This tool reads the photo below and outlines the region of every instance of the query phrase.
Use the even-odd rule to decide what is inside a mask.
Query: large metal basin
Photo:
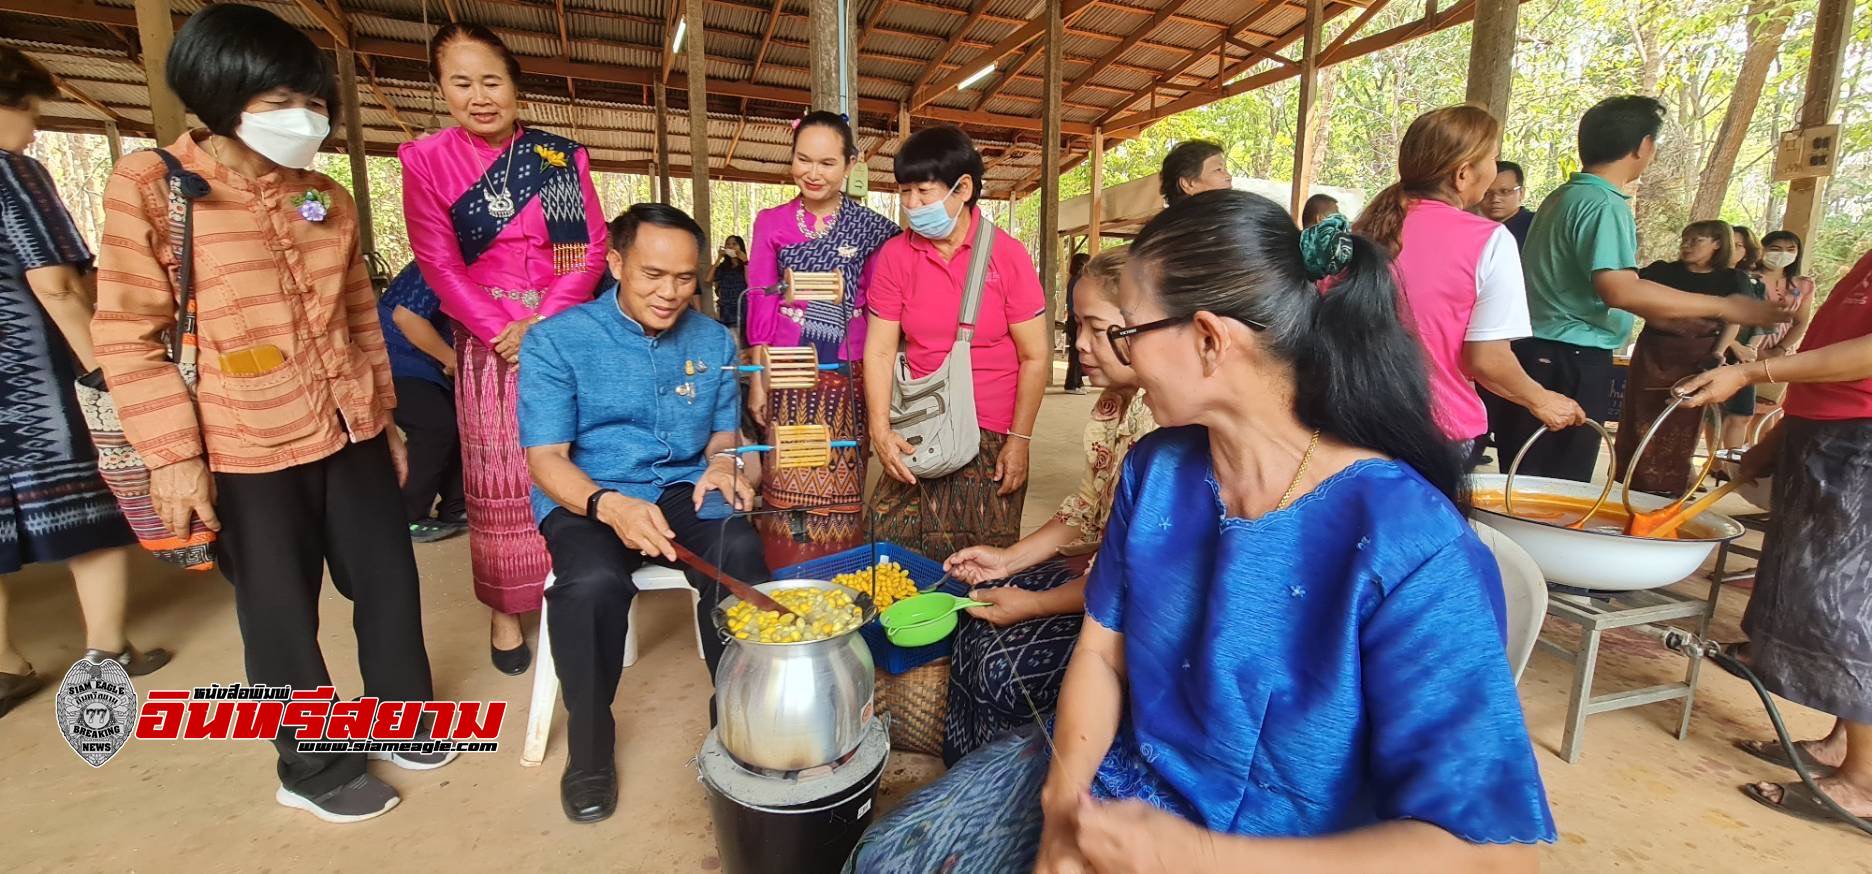
[[[1583,589],[1607,591],[1625,591],[1655,588],[1676,583],[1694,574],[1720,544],[1740,536],[1745,530],[1735,519],[1713,512],[1702,513],[1683,527],[1675,540],[1634,537],[1608,531],[1570,529],[1558,524],[1512,516],[1496,510],[1474,507],[1471,516],[1493,527],[1516,542],[1532,556],[1549,581]],[[1515,501],[1536,500],[1542,495],[1563,496],[1591,502],[1601,494],[1602,485],[1524,475],[1515,477]],[[1498,474],[1475,474],[1470,479],[1474,494],[1501,496],[1508,478]],[[1630,497],[1631,506],[1640,512],[1658,509],[1670,503],[1669,499],[1633,492]],[[1608,506],[1618,507],[1616,495]]]

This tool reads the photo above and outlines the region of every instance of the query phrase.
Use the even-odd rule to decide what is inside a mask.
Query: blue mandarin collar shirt
[[[599,485],[642,500],[655,501],[668,486],[699,481],[708,463],[704,453],[712,434],[738,429],[740,405],[734,336],[722,325],[687,308],[672,328],[653,336],[621,310],[616,287],[596,299],[546,320],[530,330],[522,347],[518,379],[520,440],[524,447],[571,444],[570,459]],[[558,505],[535,485],[531,498],[535,522],[542,521]]]

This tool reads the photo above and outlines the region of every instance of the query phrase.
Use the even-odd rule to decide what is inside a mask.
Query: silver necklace
[[[809,225],[807,217],[809,212],[802,201],[796,208],[796,221],[798,228],[802,235],[809,239],[817,239],[832,231],[837,222],[839,213],[835,211],[822,219],[818,219],[816,230]]]
[[[501,190],[497,192],[493,190],[491,184],[484,186],[484,199],[490,215],[497,219],[505,220],[511,218],[516,212],[515,204],[510,192],[511,168],[519,137],[517,129],[507,150],[508,154],[507,164],[502,177]]]

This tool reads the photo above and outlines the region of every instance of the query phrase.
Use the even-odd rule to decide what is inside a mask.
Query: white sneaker
[[[366,754],[369,760],[378,761],[388,761],[400,768],[411,770],[433,770],[444,766],[455,760],[460,754],[454,751],[431,753],[373,751]]]
[[[283,786],[276,791],[276,801],[284,806],[307,811],[322,820],[333,823],[355,823],[375,818],[395,807],[401,798],[391,786],[367,774],[363,774],[348,783],[315,797],[306,796],[292,791]]]

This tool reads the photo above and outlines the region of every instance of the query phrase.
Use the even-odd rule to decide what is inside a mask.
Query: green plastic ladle
[[[902,600],[885,609],[879,616],[889,642],[904,647],[918,647],[941,641],[955,631],[958,624],[956,613],[971,607],[983,606],[982,602],[941,592],[930,592]]]

